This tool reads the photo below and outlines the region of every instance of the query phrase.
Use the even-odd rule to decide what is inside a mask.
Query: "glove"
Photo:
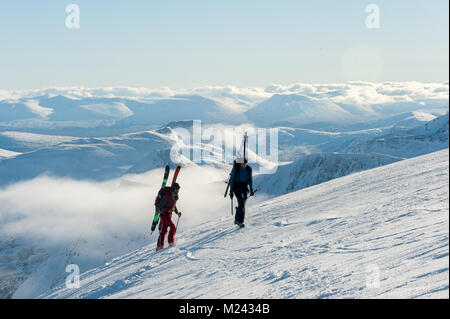
[[[176,212],[176,213],[180,218],[182,214],[181,213],[181,212]]]
[[[250,189],[250,196],[254,196],[254,192],[253,189]]]
[[[232,200],[234,195],[232,191],[231,190],[229,195]]]

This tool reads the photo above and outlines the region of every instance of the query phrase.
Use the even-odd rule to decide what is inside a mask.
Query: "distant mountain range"
[[[345,84],[315,85],[297,84],[286,87],[273,85],[264,88],[209,87],[186,90],[171,90],[167,88],[158,90],[130,88],[59,88],[25,91],[10,91],[0,90],[0,130],[31,130],[35,133],[48,133],[58,135],[97,136],[108,136],[157,128],[170,122],[186,120],[198,120],[210,124],[219,123],[234,125],[248,122],[258,126],[281,126],[325,129],[320,123],[343,125],[350,129],[355,122],[363,122],[380,127],[374,122],[398,114],[410,112],[420,112],[431,115],[441,115],[448,111],[448,82],[440,84],[409,82],[391,82],[381,83],[351,82]]]

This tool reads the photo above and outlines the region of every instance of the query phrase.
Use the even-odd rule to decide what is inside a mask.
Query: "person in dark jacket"
[[[231,200],[235,195],[238,202],[238,206],[236,209],[235,220],[235,224],[239,225],[240,227],[244,227],[245,209],[245,204],[248,197],[249,192],[248,187],[250,187],[250,196],[253,196],[254,192],[253,190],[252,171],[251,167],[247,163],[247,159],[243,158],[238,158],[235,165],[232,170],[230,181],[230,194]]]
[[[159,226],[160,232],[157,243],[157,250],[164,248],[164,244],[165,238],[168,228],[170,228],[168,236],[168,240],[169,246],[174,245],[174,238],[176,231],[176,227],[172,220],[172,212],[174,212],[179,216],[181,216],[181,212],[179,212],[176,206],[176,203],[179,197],[178,196],[180,188],[179,183],[175,183],[170,187],[165,187],[162,191],[161,197],[156,204],[156,209],[159,213],[160,217],[160,222]]]

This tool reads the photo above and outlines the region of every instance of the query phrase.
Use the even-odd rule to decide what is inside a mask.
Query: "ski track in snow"
[[[155,252],[156,235],[151,236],[150,245],[115,259],[101,267],[90,270],[81,275],[81,289],[69,289],[62,286],[41,296],[43,298],[277,298],[449,298],[449,244],[448,240],[449,218],[449,176],[448,165],[449,153],[449,149],[347,176],[272,199],[247,209],[246,228],[238,229],[232,223],[232,218],[204,223],[193,229],[182,229],[176,236],[177,246]],[[378,270],[379,286],[367,286],[368,279],[373,269]]]

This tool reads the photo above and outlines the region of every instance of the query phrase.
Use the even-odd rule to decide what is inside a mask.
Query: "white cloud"
[[[129,175],[117,180],[102,182],[79,181],[68,179],[43,176],[28,181],[15,184],[0,190],[0,236],[26,239],[48,249],[62,245],[74,243],[80,236],[94,246],[103,245],[113,250],[118,240],[129,241],[140,236],[148,235],[154,211],[154,201],[162,180],[162,170],[154,170],[141,175]],[[179,176],[181,188],[178,206],[183,213],[181,229],[215,218],[227,216],[229,204],[222,196],[225,187],[223,181],[226,177],[224,172],[213,168],[190,167],[182,169]],[[210,194],[217,194],[216,198]]]
[[[119,179],[105,182],[78,181],[70,179],[43,176],[27,181],[15,184],[0,190],[0,249],[5,255],[4,267],[20,272],[25,267],[33,273],[20,290],[19,296],[36,297],[65,275],[64,270],[68,263],[75,263],[84,271],[103,264],[116,257],[149,244],[156,246],[158,229],[150,237],[150,228],[154,213],[154,201],[162,181],[162,169],[138,175],[129,175]],[[189,167],[181,170],[178,180],[181,186],[178,208],[182,213],[175,239],[182,238],[183,232],[200,223],[211,221],[217,219],[228,218],[232,224],[229,208],[229,198],[223,199],[224,183],[227,173],[213,168]],[[172,220],[176,223],[178,218],[174,213]]]
[[[249,87],[242,88],[234,86],[206,86],[189,89],[179,89],[175,90],[165,87],[155,89],[127,87],[100,87],[96,88],[80,87],[56,87],[31,90],[0,90],[0,100],[15,101],[22,99],[31,99],[44,95],[50,96],[61,95],[74,99],[91,98],[124,98],[142,101],[150,101],[155,99],[172,97],[176,95],[200,95],[211,99],[236,111],[244,111],[276,94],[299,94],[314,98],[328,99],[332,102],[365,107],[374,104],[386,104],[410,102],[417,103],[432,101],[438,101],[442,104],[449,100],[449,90],[448,81],[444,83],[396,82],[387,82],[377,83],[357,81],[343,83],[321,84],[296,83],[288,85],[271,84],[265,88]],[[48,116],[50,110],[42,107],[34,102],[29,102],[29,107],[43,116]]]

